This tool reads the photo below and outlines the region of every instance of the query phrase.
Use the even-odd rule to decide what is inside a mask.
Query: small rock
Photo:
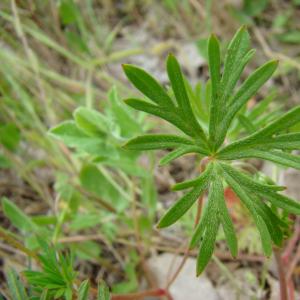
[[[200,300],[198,299],[220,300],[218,295],[210,280],[209,280],[205,274],[201,275],[200,277],[196,277],[196,260],[192,258],[188,258],[184,266],[179,275],[171,286],[170,292],[174,300]],[[164,254],[152,257],[148,261],[148,265],[150,270],[156,278],[157,282],[160,287],[165,287],[167,279],[169,275],[168,273],[170,266],[172,271],[171,274],[177,269],[183,258],[182,256],[175,256],[168,253],[164,253]]]
[[[251,269],[247,268],[243,268],[232,272],[232,281],[227,280],[223,283],[219,282],[217,289],[220,299],[225,300],[229,299],[232,300],[244,300],[261,299],[265,299],[264,296],[265,292],[260,286],[256,276]]]

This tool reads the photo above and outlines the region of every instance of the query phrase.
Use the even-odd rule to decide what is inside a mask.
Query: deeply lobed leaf
[[[187,212],[187,211],[195,202],[207,188],[209,183],[212,170],[212,166],[210,164],[203,173],[199,177],[197,183],[194,188],[175,203],[165,214],[158,223],[158,227],[161,228],[168,227],[174,223]]]
[[[275,110],[269,114],[260,116],[274,97],[267,97],[247,113],[247,103],[275,72],[278,62],[274,60],[268,62],[258,68],[238,87],[236,86],[246,65],[254,55],[255,50],[249,50],[250,43],[249,34],[244,26],[234,36],[227,49],[222,74],[221,69],[220,46],[216,36],[212,35],[208,43],[208,53],[210,80],[206,85],[206,92],[204,101],[199,95],[199,89],[194,91],[183,75],[178,62],[173,55],[169,55],[167,61],[167,70],[174,97],[169,96],[161,86],[148,74],[136,67],[125,67],[125,72],[130,81],[155,104],[137,99],[128,99],[124,101],[131,107],[159,117],[171,123],[189,137],[166,135],[151,135],[134,138],[125,145],[129,149],[141,150],[164,149],[174,149],[160,161],[161,166],[187,153],[196,153],[203,157],[201,168],[207,164],[205,171],[198,178],[175,184],[173,190],[191,189],[176,202],[166,213],[159,222],[158,227],[170,226],[183,216],[201,195],[208,190],[208,199],[199,222],[191,239],[190,248],[200,245],[197,261],[197,274],[201,273],[211,258],[219,226],[222,225],[227,243],[231,253],[235,257],[238,251],[237,239],[232,221],[224,199],[224,182],[230,187],[249,211],[259,231],[265,255],[270,256],[272,249],[272,243],[281,246],[288,226],[272,208],[280,208],[286,212],[300,214],[300,204],[278,193],[285,189],[267,181],[262,181],[248,175],[241,170],[229,165],[227,161],[252,158],[267,160],[288,167],[300,169],[300,157],[285,151],[300,149],[300,133],[286,133],[289,128],[300,122],[300,105],[278,118],[279,110]],[[226,137],[237,136],[238,130],[249,135],[241,139],[223,146]]]

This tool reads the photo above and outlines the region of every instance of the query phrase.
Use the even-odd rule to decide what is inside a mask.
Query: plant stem
[[[285,272],[281,256],[281,251],[278,249],[273,248],[278,271],[280,287],[280,299],[283,300],[288,300],[288,296],[287,283],[285,275]]]
[[[173,300],[172,296],[171,296],[167,290],[163,289],[157,289],[153,290],[149,290],[136,293],[120,295],[112,295],[111,300],[141,300],[145,298],[146,297],[164,297],[169,300]]]

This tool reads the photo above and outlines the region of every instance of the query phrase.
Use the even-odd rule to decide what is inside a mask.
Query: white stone
[[[174,300],[198,300],[202,299],[209,300],[220,300],[216,291],[212,284],[205,274],[203,274],[199,277],[196,277],[196,260],[192,258],[188,258],[184,266],[179,275],[174,282],[170,288],[170,292]],[[172,275],[178,267],[182,260],[182,256],[175,256],[168,253],[164,253],[164,254],[156,256],[151,257],[148,261],[148,265],[150,270],[153,274],[157,280],[158,286],[164,288],[167,282],[168,272],[171,265],[172,269]]]

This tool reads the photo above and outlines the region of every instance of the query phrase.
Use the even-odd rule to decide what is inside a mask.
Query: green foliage
[[[15,204],[5,197],[2,198],[2,203],[3,211],[6,217],[10,220],[13,225],[21,231],[33,231],[37,228],[33,221],[23,212],[18,208]]]
[[[257,158],[274,162],[280,165],[300,169],[300,158],[290,151],[300,149],[300,132],[287,133],[289,129],[300,122],[300,106],[296,107],[283,115],[271,114],[262,120],[255,121],[266,109],[273,97],[268,97],[249,111],[246,110],[246,104],[272,75],[277,67],[278,61],[269,61],[257,69],[237,87],[238,82],[246,65],[253,56],[254,50],[250,49],[250,39],[246,28],[242,27],[234,36],[227,49],[222,73],[221,70],[220,47],[216,36],[212,35],[208,42],[208,57],[211,77],[206,94],[210,100],[203,102],[182,75],[179,64],[173,55],[168,56],[166,66],[173,94],[169,93],[149,74],[136,66],[124,65],[124,71],[131,83],[148,98],[144,99],[126,99],[125,103],[134,108],[162,118],[173,125],[183,133],[179,135],[147,135],[135,137],[127,142],[125,149],[139,150],[174,149],[160,163],[167,163],[187,153],[195,153],[201,156],[205,169],[198,178],[174,185],[174,190],[191,189],[174,204],[161,219],[158,226],[162,228],[172,225],[186,213],[203,193],[208,190],[208,199],[199,223],[191,240],[191,248],[200,244],[197,266],[197,275],[202,272],[212,256],[218,228],[222,225],[229,248],[233,256],[237,256],[237,242],[232,221],[229,215],[224,198],[224,188],[227,184],[236,194],[252,216],[260,234],[265,255],[271,256],[272,244],[280,246],[286,233],[287,225],[281,216],[287,213],[300,214],[300,204],[279,193],[285,188],[280,187],[231,165],[232,161],[248,158]],[[236,141],[231,141],[231,133],[238,128],[243,128],[246,136]],[[282,209],[283,214],[272,208],[275,207]]]
[[[12,269],[7,272],[7,276],[8,286],[11,292],[12,300],[25,300],[29,299],[26,293],[25,288],[18,275],[15,270]]]
[[[70,254],[65,255],[55,249],[55,247],[49,245],[43,240],[39,239],[39,244],[42,250],[39,259],[40,271],[26,270],[21,273],[25,276],[29,288],[25,288],[25,285],[17,274],[15,270],[11,269],[6,274],[8,285],[12,300],[34,300],[43,299],[47,300],[58,299],[70,300],[75,298],[81,300],[86,300],[91,299],[91,292],[89,280],[78,283],[77,274],[74,270],[73,263],[74,258]],[[98,286],[97,295],[97,300],[110,300],[110,295],[109,290],[104,282],[100,282]]]

